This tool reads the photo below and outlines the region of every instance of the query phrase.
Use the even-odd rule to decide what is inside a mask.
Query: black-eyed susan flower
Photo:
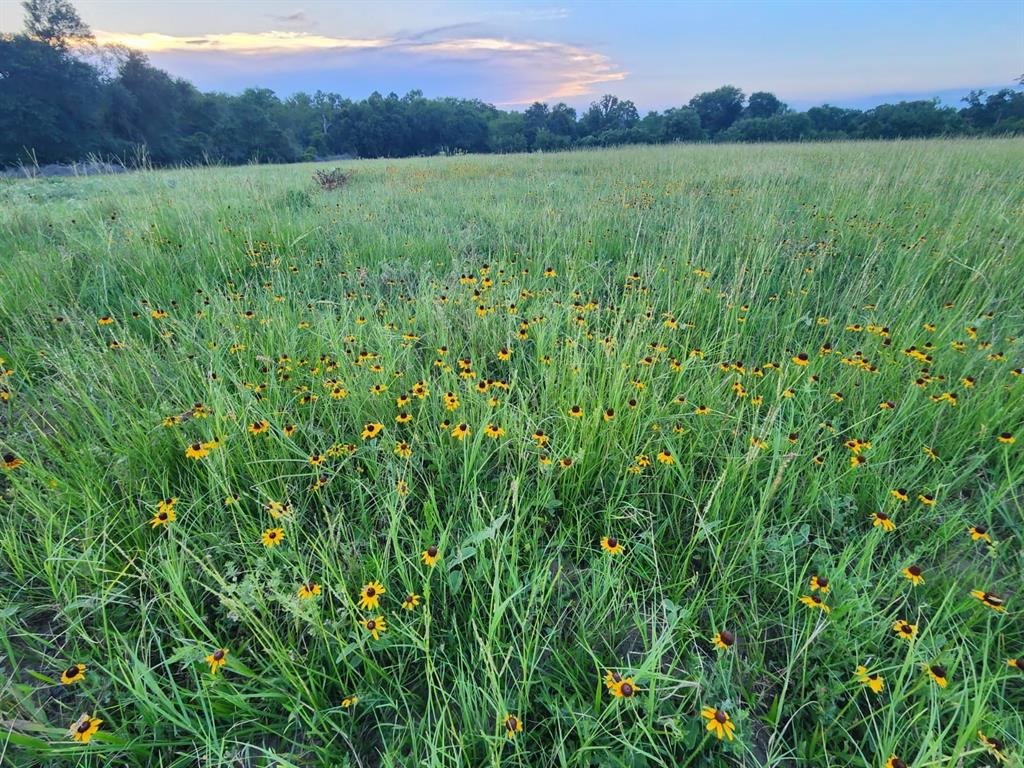
[[[88,744],[91,738],[95,735],[103,721],[92,717],[84,713],[81,717],[69,726],[68,735],[76,741],[84,744]]]
[[[887,759],[886,763],[885,768],[909,768],[908,764],[894,754]]]
[[[611,691],[619,685],[625,678],[619,672],[611,670],[607,670],[604,678],[604,682],[607,690]]]
[[[360,622],[366,631],[370,633],[374,640],[379,640],[381,634],[386,631],[386,622],[384,616],[377,616],[377,617],[364,620]]]
[[[5,470],[14,471],[21,467],[24,463],[22,459],[11,453],[5,453],[2,457],[2,466]]]
[[[995,737],[989,737],[983,731],[979,730],[978,735],[979,741],[984,745],[988,752],[996,758],[997,762],[1006,763],[1010,760],[1007,755],[1005,746],[1001,740]]]
[[[1016,438],[1012,433],[1008,432],[1003,432],[996,436],[996,440],[1000,443],[1005,444],[1012,444],[1016,442]]]
[[[728,714],[723,710],[711,707],[706,707],[702,709],[701,714],[708,722],[706,727],[707,731],[712,732],[720,740],[726,738],[731,742],[734,738],[735,725],[732,722]]]
[[[924,665],[926,671],[930,678],[941,688],[947,688],[949,683],[946,669],[943,665],[937,664],[930,665]]]
[[[307,600],[320,595],[322,590],[320,585],[312,581],[302,583],[297,593],[299,598]]]
[[[924,583],[924,578],[920,566],[913,564],[902,569],[902,574],[916,587]]]
[[[899,619],[893,624],[892,629],[898,637],[900,637],[908,641],[912,641],[916,636],[918,629],[917,624],[912,624],[902,619]]]
[[[505,430],[501,427],[492,423],[490,423],[485,426],[484,433],[486,437],[493,439],[497,439],[501,437],[505,434]]]
[[[865,666],[861,665],[856,668],[856,674],[859,681],[862,684],[875,694],[879,694],[884,688],[884,679],[880,674],[874,673],[870,673]]]
[[[155,528],[159,526],[166,526],[170,523],[175,521],[176,516],[173,505],[169,506],[161,506],[150,521],[151,527]]]
[[[359,701],[359,697],[355,694],[351,694],[343,698],[341,704],[342,708],[346,709],[350,708],[355,705]]]
[[[624,553],[624,548],[621,542],[617,537],[611,536],[602,537],[600,544],[603,550],[613,555],[618,555]]]
[[[187,457],[197,461],[205,457],[209,454],[209,449],[205,447],[203,443],[197,442],[189,445],[186,449],[185,454]]]
[[[816,609],[828,614],[832,610],[816,593],[808,596],[802,596],[799,601],[811,609]]]
[[[984,540],[989,544],[993,544],[993,540],[988,530],[988,527],[982,524],[978,524],[967,527],[973,541]]]
[[[362,440],[375,439],[380,435],[383,430],[383,424],[376,422],[368,422],[364,425],[361,435]]]
[[[426,550],[421,553],[422,562],[429,567],[434,567],[440,556],[439,548],[435,545],[430,545]]]
[[[872,521],[873,527],[879,527],[886,532],[892,532],[896,528],[895,524],[887,514],[883,512],[876,512],[878,513],[873,513],[869,516]]]
[[[631,676],[623,678],[619,675],[619,680],[608,687],[609,692],[616,698],[631,698],[637,695],[639,689]]]
[[[61,684],[68,685],[81,681],[85,679],[85,675],[86,665],[81,663],[77,663],[70,666],[63,671],[61,675]]]
[[[379,582],[373,581],[366,584],[360,592],[359,607],[364,610],[373,610],[379,607],[381,597],[386,593],[386,588]]]
[[[812,592],[820,590],[822,594],[827,594],[831,589],[829,581],[825,576],[813,575],[810,581],[810,588]]]
[[[523,731],[523,725],[521,720],[513,714],[506,713],[503,723],[506,733],[507,739],[513,739],[516,734]]]
[[[934,495],[929,494],[919,494],[918,499],[922,504],[926,506],[930,506],[934,505],[936,500]]]
[[[463,422],[456,425],[451,431],[451,436],[455,439],[461,441],[465,439],[471,432],[469,425]]]
[[[898,488],[890,490],[890,494],[895,498],[901,502],[905,503],[909,501],[909,496],[907,490],[903,488]]]
[[[665,449],[657,453],[657,458],[658,462],[664,465],[671,465],[675,463],[675,458],[669,450]]]
[[[226,661],[229,650],[225,648],[218,648],[212,653],[207,655],[205,661],[210,667],[211,676],[216,676],[218,669],[227,663]]]
[[[394,453],[403,458],[409,458],[412,454],[412,449],[408,442],[400,441],[395,446]]]
[[[790,359],[796,365],[802,367],[807,366],[809,361],[809,357],[807,353],[801,352]]]
[[[268,421],[264,419],[250,423],[248,427],[249,432],[255,435],[263,434],[268,432],[270,425]]]
[[[1005,602],[1002,597],[995,593],[979,590],[974,590],[969,594],[979,600],[983,603],[983,604],[997,612],[1005,612]]]
[[[421,596],[410,591],[403,600],[401,606],[405,610],[411,612],[420,604]]]
[[[736,639],[734,634],[727,630],[721,630],[715,634],[712,641],[716,649],[723,651],[726,651],[732,648]]]
[[[285,532],[283,528],[278,527],[274,528],[267,528],[262,534],[261,539],[264,546],[269,548],[277,546],[285,539]]]

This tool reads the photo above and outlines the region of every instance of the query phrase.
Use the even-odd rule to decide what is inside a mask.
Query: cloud
[[[578,45],[549,41],[505,38],[483,34],[469,35],[471,25],[451,25],[413,34],[363,38],[322,35],[296,31],[236,32],[181,36],[158,33],[120,33],[97,30],[95,34],[98,43],[122,45],[155,55],[173,54],[178,61],[184,55],[217,56],[228,68],[245,60],[256,71],[259,67],[257,60],[274,69],[306,69],[355,68],[372,63],[390,71],[402,70],[419,71],[425,66],[446,64],[493,72],[500,90],[495,101],[504,105],[526,104],[536,100],[573,99],[593,93],[599,85],[623,80],[628,75],[605,55]],[[372,77],[377,70],[370,66],[367,77]],[[461,30],[465,36],[453,35]]]
[[[299,10],[290,14],[281,15],[271,14],[267,14],[267,17],[279,22],[288,23],[305,23],[309,21],[305,11]]]

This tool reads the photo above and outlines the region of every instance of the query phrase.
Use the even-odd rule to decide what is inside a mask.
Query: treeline
[[[880,139],[1024,133],[1024,90],[968,93],[961,109],[940,105],[937,100],[907,101],[860,110],[825,105],[795,112],[769,92],[746,94],[732,85],[696,95],[685,105],[641,117],[633,102],[607,94],[580,114],[568,105],[535,103],[523,112],[501,110],[479,100],[425,97],[420,91],[354,100],[332,93],[299,93],[282,100],[269,89],[249,89],[239,95],[201,92],[192,85],[152,66],[142,53],[123,49],[82,54],[90,33],[66,0],[29,0],[25,34],[0,36],[0,166],[80,161],[90,156],[142,160],[158,165],[201,163],[289,162],[327,156],[392,157],[458,152],[517,152],[640,143],[715,141],[757,142],[832,139]]]

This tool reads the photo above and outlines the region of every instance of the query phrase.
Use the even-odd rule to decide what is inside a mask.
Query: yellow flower
[[[465,437],[470,434],[470,430],[469,425],[463,422],[455,426],[451,431],[451,436],[460,441],[464,440]]]
[[[735,643],[735,637],[732,632],[725,630],[721,630],[713,637],[712,641],[716,649],[724,651],[729,650]]]
[[[503,721],[507,736],[508,739],[513,739],[516,733],[523,731],[523,726],[521,721],[516,716],[507,713]]]
[[[197,442],[190,445],[186,449],[185,454],[187,457],[197,461],[202,458],[208,455],[209,451],[202,443]]]
[[[487,424],[484,430],[484,434],[488,437],[493,439],[497,439],[501,437],[505,434],[505,430],[499,426],[492,424]]]
[[[945,689],[948,685],[947,671],[944,666],[936,664],[934,665],[924,665],[928,674],[938,686]]]
[[[434,567],[440,556],[440,554],[437,546],[431,545],[424,551],[421,554],[422,561],[429,567]]]
[[[731,742],[734,738],[734,734],[735,726],[730,719],[728,714],[724,711],[720,709],[709,707],[704,707],[701,713],[704,718],[708,720],[706,729],[716,735],[719,740],[726,738]]]
[[[924,578],[920,567],[916,565],[911,565],[902,569],[902,574],[911,581],[914,586],[918,586],[924,583]]]
[[[885,512],[877,512],[870,515],[873,527],[881,527],[883,531],[890,532],[896,529],[895,524]]]
[[[383,616],[376,616],[378,617],[365,620],[360,622],[365,629],[370,633],[374,640],[379,640],[381,634],[386,631],[386,623]]]
[[[221,648],[206,656],[206,663],[210,665],[211,676],[216,676],[218,669],[222,666],[226,664],[226,658],[229,652],[229,650],[225,648]]]
[[[978,737],[981,742],[996,759],[997,762],[1005,763],[1009,761],[1008,757],[1005,753],[1005,746],[1001,740],[995,737],[986,736],[983,731],[978,730]]]
[[[980,590],[973,590],[970,594],[982,602],[983,604],[997,612],[1005,612],[1005,602],[1002,597],[997,594]]]
[[[610,554],[615,555],[623,554],[624,549],[621,542],[615,537],[604,536],[601,540],[600,544],[603,549]]]
[[[155,528],[162,525],[166,527],[171,522],[175,522],[176,516],[172,505],[167,507],[160,508],[154,517],[150,521],[152,527]]]
[[[77,721],[71,724],[68,733],[75,741],[87,744],[93,736],[98,730],[103,721],[99,719],[93,718],[84,713]]]
[[[664,465],[671,465],[676,461],[671,453],[671,452],[666,449],[661,451],[657,455],[657,460]]]
[[[285,532],[283,528],[278,527],[276,528],[269,528],[264,531],[261,538],[263,545],[268,548],[277,546],[282,542],[285,537]]]
[[[886,763],[886,768],[909,768],[909,766],[901,759],[895,755],[891,755],[888,759]]]
[[[61,684],[69,685],[79,681],[84,680],[85,676],[86,665],[79,663],[72,665],[62,672],[61,677]]]
[[[402,604],[402,608],[407,611],[412,612],[420,603],[420,595],[413,593],[409,593],[403,601]]]
[[[811,577],[810,586],[812,592],[820,590],[822,594],[827,594],[830,590],[830,585],[829,580],[825,577],[815,575]]]
[[[361,433],[361,437],[363,440],[374,439],[379,436],[383,429],[383,424],[376,422],[367,422],[364,427]]]
[[[857,667],[856,672],[859,682],[869,688],[873,693],[878,694],[884,689],[884,680],[881,675],[874,673],[869,673],[866,667],[862,665]]]
[[[895,622],[892,628],[895,633],[909,642],[913,640],[916,636],[918,629],[917,624],[911,624],[902,619]]]
[[[359,700],[358,696],[353,694],[345,697],[341,703],[342,708],[346,709],[351,707],[356,704]]]
[[[366,610],[373,610],[379,607],[381,596],[386,593],[385,587],[376,580],[365,585],[361,590],[359,602],[359,608]]]
[[[298,591],[298,597],[302,599],[310,599],[321,594],[322,590],[320,585],[309,580],[301,585]]]
[[[809,596],[804,596],[800,598],[800,601],[811,609],[818,609],[825,613],[829,613],[831,610],[817,594],[813,594]]]

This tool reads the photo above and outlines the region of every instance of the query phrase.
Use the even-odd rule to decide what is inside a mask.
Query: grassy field
[[[312,181],[313,165],[144,172],[121,177],[7,182],[0,191],[0,764],[62,766],[740,766],[1019,766],[1024,719],[1022,495],[1024,423],[1024,140],[899,143],[645,148],[549,155],[357,162],[345,187],[325,192]]]

